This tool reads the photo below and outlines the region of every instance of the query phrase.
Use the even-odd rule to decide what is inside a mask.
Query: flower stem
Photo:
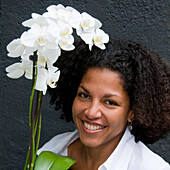
[[[24,169],[25,170],[32,170],[34,166],[35,161],[38,148],[39,144],[40,137],[41,125],[41,114],[42,96],[43,98],[42,92],[38,91],[37,92],[36,101],[36,105],[34,110],[34,105],[35,89],[37,78],[38,71],[37,66],[37,61],[33,61],[33,79],[32,90],[30,98],[29,115],[29,124],[31,132],[30,136],[30,140],[29,147],[25,164]],[[35,51],[34,55],[37,55]],[[34,112],[35,110],[35,114]]]
[[[35,131],[36,132],[35,135],[35,143],[37,144],[36,148],[36,152],[37,152],[39,143],[40,136],[41,124],[41,109],[43,96],[41,91],[40,93],[39,91],[38,102],[37,117],[35,118],[37,118],[35,122],[36,122]]]

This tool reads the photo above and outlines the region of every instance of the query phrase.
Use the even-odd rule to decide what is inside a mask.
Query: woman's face
[[[85,145],[89,147],[96,147],[109,144],[113,144],[113,141],[117,145],[121,138],[127,126],[127,121],[131,119],[132,114],[130,108],[130,102],[129,97],[123,88],[122,81],[118,72],[112,71],[107,69],[91,68],[87,72],[83,77],[77,91],[77,94],[74,100],[72,108],[73,119],[76,126],[79,132],[81,142]]]

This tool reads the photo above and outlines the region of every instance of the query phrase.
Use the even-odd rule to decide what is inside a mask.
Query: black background
[[[56,5],[60,3],[66,6],[72,6],[81,12],[85,11],[94,17],[100,20],[103,24],[102,29],[112,37],[110,38],[132,39],[147,45],[152,49],[156,51],[164,58],[170,62],[170,41],[169,43],[170,35],[170,0],[59,0],[2,0],[0,12],[1,15],[0,20],[1,27],[0,32],[1,43],[0,74],[0,170],[18,170],[23,169],[29,142],[28,107],[29,109],[29,98],[31,91],[31,81],[26,79],[23,77],[17,80],[7,78],[5,70],[6,67],[16,62],[18,60],[7,57],[6,47],[9,42],[18,37],[27,29],[21,25],[22,22],[30,18],[32,12],[41,14],[45,12],[48,6],[54,4]],[[50,138],[59,133],[73,130],[75,126],[71,123],[66,123],[62,120],[59,119],[60,113],[55,111],[53,106],[49,104],[50,99],[48,94],[44,96],[42,112],[42,128],[40,146],[50,139]],[[167,138],[149,146],[152,150],[162,156],[167,161],[170,163],[170,134]]]

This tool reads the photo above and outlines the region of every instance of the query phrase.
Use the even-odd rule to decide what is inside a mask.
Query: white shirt
[[[99,170],[170,170],[170,165],[161,158],[161,157],[154,153],[141,142],[136,143],[134,139],[134,137],[127,128],[122,138],[119,143],[115,149],[109,157],[98,169]],[[78,138],[79,138],[79,135],[77,130],[73,131],[75,132],[68,132],[58,135],[54,137],[41,148],[37,151],[38,156],[42,151],[51,151],[57,154],[65,156],[68,156],[67,151],[68,153],[68,146],[72,143]]]

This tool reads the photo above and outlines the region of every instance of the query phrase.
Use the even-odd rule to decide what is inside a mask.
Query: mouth
[[[103,126],[95,124],[91,124],[85,121],[82,121],[83,127],[86,132],[93,133],[98,132],[105,128],[107,126]]]

